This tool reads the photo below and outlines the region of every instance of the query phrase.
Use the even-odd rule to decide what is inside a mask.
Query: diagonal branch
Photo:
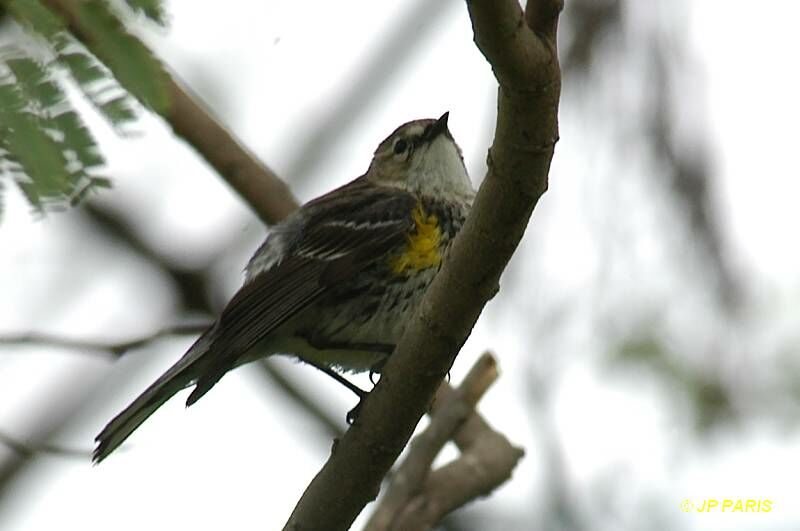
[[[265,223],[271,224],[281,220],[297,207],[297,202],[285,184],[264,164],[226,129],[175,76],[164,71],[162,75],[170,104],[161,112],[162,116],[177,134],[193,147],[253,209]],[[107,52],[100,46],[92,28],[79,15],[81,0],[43,0],[43,3],[65,20],[72,34],[90,51],[113,71],[113,62],[108,61]]]
[[[382,372],[382,378],[364,402],[358,418],[306,490],[287,523],[289,530],[347,529],[366,504],[376,498],[381,481],[409,439],[485,305],[496,291],[501,273],[519,243],[535,205],[547,186],[547,178],[554,147],[558,138],[557,113],[560,90],[560,78],[555,39],[558,14],[562,6],[561,0],[529,0],[525,16],[515,0],[475,1],[468,2],[476,42],[493,67],[500,85],[495,140],[489,152],[487,175],[478,193],[470,216],[454,242],[451,252],[424,298],[420,308]]]

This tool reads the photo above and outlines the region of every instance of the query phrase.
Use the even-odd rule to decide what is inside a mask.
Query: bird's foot
[[[357,418],[360,413],[362,406],[363,402],[363,398],[361,398],[356,406],[349,411],[346,415],[346,422],[349,426],[353,424]]]
[[[384,357],[372,366],[369,371],[369,379],[373,386],[377,385],[381,372],[387,361],[389,357]]]

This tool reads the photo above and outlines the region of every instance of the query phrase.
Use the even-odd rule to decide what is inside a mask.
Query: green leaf
[[[110,69],[121,85],[146,106],[158,113],[164,112],[169,104],[164,71],[159,63],[142,43],[128,34],[120,21],[108,8],[106,2],[96,1],[81,2],[79,12],[81,22],[91,28],[97,43],[98,56]]]
[[[48,41],[53,42],[57,37],[58,33],[64,29],[64,24],[62,20],[51,11],[45,7],[37,0],[10,0],[6,2],[6,6],[15,19],[21,22],[26,28],[35,33],[44,36]]]
[[[98,186],[87,171],[104,163],[92,137],[75,112],[70,110],[64,91],[50,78],[46,67],[27,57],[21,57],[18,51],[14,57],[2,57],[6,75],[0,75],[0,166],[4,174],[11,175],[33,207],[39,212],[58,209],[76,195],[76,189],[85,193]]]
[[[17,162],[22,172],[17,172],[19,177],[26,177],[30,180],[17,179],[31,202],[37,208],[42,205],[41,199],[55,199],[69,194],[72,190],[70,175],[66,168],[67,162],[60,148],[51,137],[46,134],[36,116],[24,110],[24,98],[17,85],[2,85],[0,89],[0,120],[2,131],[3,147],[13,158],[6,156],[9,160]]]
[[[91,175],[89,171],[104,164],[104,160],[91,134],[66,97],[64,76],[56,75],[63,71],[70,75],[88,101],[119,131],[120,126],[137,118],[130,95],[156,112],[164,112],[169,104],[165,71],[142,43],[129,34],[119,18],[110,8],[107,0],[82,0],[77,4],[80,25],[87,27],[97,48],[90,53],[67,31],[66,22],[39,0],[6,0],[2,4],[29,33],[46,41],[51,50],[50,60],[44,63],[34,60],[14,45],[0,49],[0,177],[11,176],[34,208],[41,212],[62,208],[66,203],[77,204],[94,191],[112,186],[108,178]],[[125,0],[131,11],[162,25],[167,22],[162,0]]]
[[[72,111],[68,111],[53,117],[52,121],[55,127],[64,134],[64,138],[62,144],[69,152],[73,153],[84,168],[90,168],[100,166],[106,162],[100,153],[91,134],[82,122],[76,112]]]
[[[107,189],[111,188],[111,182],[109,179],[102,177],[90,177],[87,181],[73,196],[70,201],[70,205],[73,207],[77,206],[85,200],[88,196],[90,194],[101,188]]]
[[[113,185],[111,179],[105,177],[93,176],[90,179],[93,186],[97,188],[111,189]]]
[[[86,98],[117,130],[125,123],[136,119],[131,107],[130,112],[119,112],[118,108],[119,104],[112,108],[113,114],[105,114],[103,105],[107,99],[100,97],[99,91],[104,87],[119,88],[109,71],[98,63],[96,59],[84,50],[66,30],[63,20],[51,12],[37,0],[13,0],[9,5],[12,13],[31,34],[44,36],[55,53],[57,63],[67,70],[76,82]]]
[[[36,105],[43,110],[51,108],[64,101],[65,96],[61,89],[53,82],[48,78],[48,74],[44,68],[30,58],[22,58],[7,59],[5,63],[13,73],[25,95],[26,99]]]
[[[84,95],[97,111],[119,132],[121,126],[136,119],[136,114],[127,96],[119,96],[110,100],[105,99],[106,93],[123,91],[109,75],[106,69],[99,64],[93,57],[81,52],[71,52],[58,55],[58,61],[66,67],[79,86]]]
[[[133,120],[135,117],[135,112],[131,106],[128,98],[124,96],[116,98],[102,104],[99,109],[111,122],[115,124],[127,122]]]
[[[126,0],[127,5],[135,12],[144,14],[148,18],[160,26],[166,26],[166,13],[161,0]]]
[[[67,68],[70,73],[75,80],[82,88],[86,89],[99,81],[108,79],[107,72],[90,57],[84,53],[78,52],[72,52],[70,53],[60,53],[57,58],[60,63]]]

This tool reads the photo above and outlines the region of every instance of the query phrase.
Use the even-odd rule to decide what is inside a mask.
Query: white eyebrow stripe
[[[424,131],[424,127],[423,126],[418,124],[414,124],[404,131],[403,132],[404,135],[411,136],[417,136],[421,135]]]

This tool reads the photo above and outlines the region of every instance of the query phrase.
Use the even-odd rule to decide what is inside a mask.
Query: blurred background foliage
[[[702,66],[687,42],[687,2],[642,3],[631,0],[567,0],[559,36],[563,69],[562,140],[556,151],[550,191],[534,217],[525,245],[506,272],[500,294],[482,319],[490,337],[509,337],[498,358],[507,370],[498,387],[497,410],[515,405],[528,428],[515,431],[486,405],[487,417],[529,446],[528,466],[491,500],[472,505],[448,518],[444,529],[701,529],[703,524],[676,511],[682,495],[699,476],[675,463],[699,461],[732,446],[766,424],[788,448],[796,448],[800,366],[798,361],[797,294],[765,293],[764,282],[744,262],[729,223],[731,214],[720,208],[725,180],[707,124],[708,104]],[[104,158],[83,118],[89,113],[104,118],[114,131],[129,136],[143,107],[159,113],[168,103],[159,82],[159,61],[125,31],[164,31],[167,11],[159,1],[85,2],[84,15],[103,40],[107,55],[96,58],[74,39],[57,16],[36,0],[5,1],[0,32],[13,35],[14,45],[0,49],[0,184],[16,183],[34,209],[41,212],[81,202],[81,209],[55,221],[148,264],[169,296],[150,309],[162,324],[215,313],[238,278],[220,271],[234,269],[263,235],[257,230],[231,236],[231,231],[215,231],[201,251],[179,252],[143,228],[143,217],[163,215],[149,201],[89,193],[114,182],[103,174]],[[305,191],[382,102],[413,60],[427,53],[434,23],[419,27],[417,20],[441,21],[463,7],[459,2],[411,2],[352,75],[344,92],[313,119],[313,127],[293,142],[279,172],[293,188]],[[0,455],[0,523],[27,468],[85,420],[100,398],[119,395],[105,380],[81,380],[72,372],[41,392],[52,396],[75,395],[74,386],[95,387],[93,393],[76,396],[27,421],[19,438],[6,436],[8,452]],[[263,366],[260,375],[295,397],[325,433],[335,433],[341,421],[280,367]],[[617,403],[633,409],[598,411],[578,392],[575,406],[563,406],[564,388],[581,387],[587,369],[622,396]],[[226,101],[225,85],[196,58],[191,82],[225,118],[235,122],[234,102]],[[649,449],[637,426],[620,417],[632,411],[657,419],[664,450]],[[582,259],[555,248],[554,240],[588,248]],[[604,463],[596,475],[580,468],[584,452]],[[475,160],[482,161],[491,130],[477,133]],[[728,529],[769,529],[755,521],[739,520]],[[476,182],[483,175],[483,165],[469,168]],[[775,495],[762,489],[745,495],[764,497]],[[62,470],[52,466],[39,480]],[[618,441],[637,441],[633,449]],[[669,487],[670,477],[685,478]]]
[[[3,177],[13,180],[36,210],[57,209],[67,204],[76,205],[94,189],[110,187],[110,179],[93,174],[103,166],[104,160],[93,137],[67,95],[71,88],[77,88],[88,103],[118,131],[136,118],[130,95],[152,109],[163,109],[167,104],[167,94],[159,79],[160,66],[147,49],[125,32],[124,23],[139,14],[162,27],[165,23],[163,6],[157,0],[130,0],[113,6],[104,0],[96,0],[80,3],[80,17],[94,28],[99,47],[105,51],[105,65],[85,49],[68,30],[63,18],[37,0],[11,0],[2,4],[5,11],[2,23],[6,28],[15,22],[24,30],[15,44],[9,44],[0,49],[0,167]]]

